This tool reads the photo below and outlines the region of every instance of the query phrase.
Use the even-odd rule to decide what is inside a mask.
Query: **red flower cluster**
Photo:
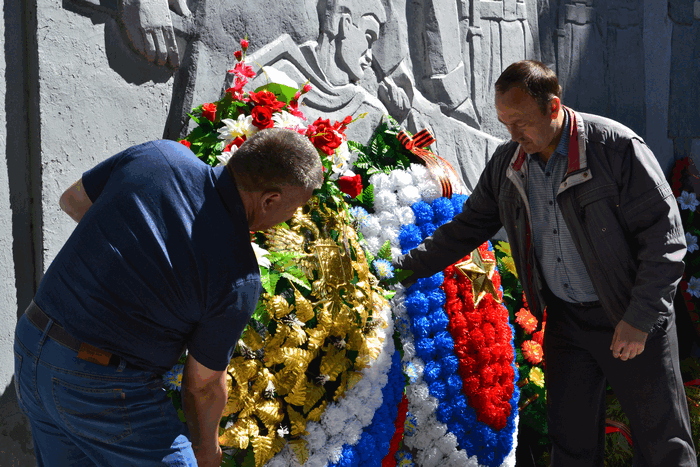
[[[446,303],[445,308],[450,320],[448,328],[455,342],[455,352],[459,359],[459,373],[463,381],[463,391],[477,415],[477,420],[490,426],[496,431],[505,428],[511,410],[510,400],[513,396],[515,375],[512,365],[514,355],[511,343],[512,335],[507,309],[496,302],[490,294],[486,295],[475,309],[470,280],[458,271],[453,265],[445,269],[445,278],[442,287],[446,294]],[[494,257],[485,244],[478,248],[483,258],[494,261]],[[500,277],[496,272],[492,279],[496,288],[500,288]]]
[[[331,124],[329,119],[323,119],[319,118],[312,124],[307,127],[306,134],[314,145],[317,148],[329,155],[333,154],[335,149],[339,147],[343,140],[344,133],[348,124],[352,121],[352,117],[348,116],[342,121]]]
[[[362,180],[361,175],[357,174],[353,176],[342,176],[338,178],[338,182],[339,189],[343,192],[347,194],[352,198],[356,198],[363,190]]]
[[[395,457],[402,441],[405,428],[405,422],[408,410],[408,400],[405,394],[404,394],[399,404],[397,417],[394,424],[395,428],[395,431],[390,442],[389,450],[387,454],[382,460],[382,467],[393,467],[397,465],[396,459]]]

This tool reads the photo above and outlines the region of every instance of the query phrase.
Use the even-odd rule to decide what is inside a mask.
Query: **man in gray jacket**
[[[542,321],[546,307],[545,351],[549,430],[552,443],[552,466],[603,466],[606,382],[611,385],[631,422],[636,466],[697,466],[685,396],[679,367],[673,300],[682,273],[686,242],[676,202],[654,155],[639,136],[621,124],[599,116],[579,113],[561,105],[561,88],[553,71],[537,61],[520,61],[509,66],[497,80],[495,101],[498,118],[507,128],[513,140],[498,147],[461,212],[418,247],[398,260],[398,266],[415,272],[411,279],[432,275],[461,258],[505,227],[519,276],[533,314]]]

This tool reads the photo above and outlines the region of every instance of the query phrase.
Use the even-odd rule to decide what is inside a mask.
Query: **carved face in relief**
[[[372,59],[372,45],[377,39],[380,27],[380,23],[374,15],[365,15],[359,18],[357,24],[353,23],[352,16],[346,13],[340,17],[339,33],[337,37],[336,52],[336,59],[340,68],[346,72],[351,82],[357,82],[363,77],[366,69],[371,65]]]

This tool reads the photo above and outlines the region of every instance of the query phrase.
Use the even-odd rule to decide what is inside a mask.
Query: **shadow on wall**
[[[14,386],[14,376],[0,397],[0,431],[0,465],[6,467],[30,467],[36,465],[28,420],[20,410],[18,406]]]

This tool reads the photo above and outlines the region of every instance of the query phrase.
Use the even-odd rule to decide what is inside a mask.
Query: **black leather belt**
[[[77,357],[87,361],[105,366],[119,366],[123,358],[108,352],[97,348],[89,344],[80,341],[72,336],[62,327],[54,322],[51,326],[48,332],[48,336],[55,341],[68,348],[77,352]],[[33,300],[25,311],[29,320],[41,331],[45,329],[50,319]],[[125,366],[134,368],[131,364]]]

